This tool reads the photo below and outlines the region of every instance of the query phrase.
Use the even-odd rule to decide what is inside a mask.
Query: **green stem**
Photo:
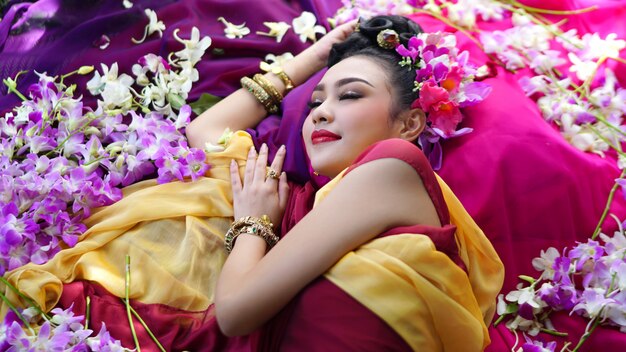
[[[30,321],[29,323],[14,305],[13,305],[3,293],[0,293],[0,297],[5,303],[18,317],[23,323],[24,327],[28,328],[33,335],[35,335],[34,331],[33,330],[30,326]]]
[[[572,15],[581,14],[599,9],[597,5],[594,5],[583,9],[575,10],[567,10],[563,11],[559,10],[552,10],[533,7],[525,5],[515,0],[502,0],[502,2],[508,3],[512,5],[530,12],[559,15]]]
[[[87,329],[89,325],[90,317],[90,296],[88,296],[86,297],[86,301],[85,320],[85,329]]]
[[[154,335],[145,322],[132,306],[130,306],[130,308],[131,312],[144,328],[149,335],[161,351],[164,352],[166,351],[162,345]],[[124,301],[124,299],[121,300]]]
[[[578,350],[591,334],[599,324],[600,322],[599,315],[603,313],[601,312],[605,309],[603,307],[597,317],[594,318],[593,324],[590,330],[585,332],[581,337],[578,342],[577,344],[571,352],[577,352]]]
[[[18,91],[16,87],[13,87],[13,85],[9,84],[7,80],[5,79],[4,78],[3,83],[7,86],[9,94],[10,93],[13,93],[17,95],[22,101],[26,101],[29,99],[20,92]],[[17,75],[16,78],[17,80]]]
[[[131,285],[130,276],[130,256],[126,254],[125,261],[126,261],[125,266],[125,301],[127,316],[129,323],[131,332],[135,345],[137,352],[141,352],[140,346],[138,340],[135,330],[131,314],[131,310],[129,298],[130,294],[130,283]]]
[[[498,318],[493,324],[494,327],[501,323],[505,318],[508,314],[502,314],[504,315],[500,315]]]
[[[619,145],[613,145],[613,143],[608,139],[604,136],[591,124],[588,123],[584,125],[584,126],[588,127],[596,136],[604,142],[611,148],[616,151],[619,155],[626,155],[620,149]]]
[[[413,7],[414,13],[420,13],[429,15],[441,21],[447,25],[457,30],[465,35],[469,39],[475,43],[492,61],[505,68],[507,67],[503,62],[496,57],[489,53],[486,53],[483,46],[481,42],[477,39],[466,29],[455,24],[445,17],[435,13],[431,11],[424,10],[419,8]]]
[[[549,329],[543,328],[541,328],[540,331],[548,334],[553,336],[564,337],[568,336],[568,333],[561,332]]]
[[[49,320],[50,318],[41,308],[36,302],[29,297],[25,295],[21,292],[9,282],[6,278],[2,277],[0,277],[0,281],[6,285],[11,290],[21,298],[26,301],[28,305],[34,308],[43,316],[47,319]]]
[[[598,236],[601,230],[601,227],[605,220],[610,208],[614,195],[616,191],[619,186],[619,184],[615,183],[611,189],[609,195],[605,208],[591,238],[593,240]],[[620,174],[619,178],[623,178],[626,174],[626,170],[622,170],[621,174]]]

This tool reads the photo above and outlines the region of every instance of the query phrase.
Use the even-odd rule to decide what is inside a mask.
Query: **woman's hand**
[[[263,144],[258,155],[253,146],[249,151],[243,183],[240,176],[237,163],[233,161],[230,166],[231,182],[233,194],[234,218],[239,219],[246,216],[252,216],[259,217],[266,214],[277,228],[280,223],[287,203],[289,191],[286,175],[282,170],[283,162],[286,154],[285,147],[281,146],[276,154],[270,169],[266,168],[268,157],[268,149],[267,145]],[[274,177],[267,177],[269,170],[274,170],[278,176]]]
[[[356,26],[357,20],[354,20],[338,26],[329,32],[311,46],[296,56],[296,57],[293,61],[300,62],[297,70],[304,70],[308,71],[304,76],[303,81],[311,75],[320,70],[326,66],[330,50],[333,44],[344,41],[354,30]],[[299,84],[303,82],[296,82]]]
[[[325,35],[318,41],[311,46],[310,49],[318,58],[322,63],[325,67],[332,45],[343,41],[353,32],[356,26],[357,20],[353,20],[343,24],[336,27]]]

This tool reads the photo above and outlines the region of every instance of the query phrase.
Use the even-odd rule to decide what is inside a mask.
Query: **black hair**
[[[395,118],[401,112],[410,108],[413,101],[418,98],[418,91],[413,91],[415,87],[414,83],[416,76],[415,70],[410,70],[398,64],[402,58],[394,49],[386,49],[379,46],[377,42],[377,36],[382,30],[391,29],[398,33],[400,44],[407,45],[409,39],[423,31],[419,25],[410,19],[400,16],[376,16],[366,20],[361,19],[357,30],[348,36],[345,41],[333,45],[329,54],[327,66],[330,67],[347,58],[357,56],[362,56],[375,60],[383,66],[395,92],[394,101],[391,111],[391,117]]]

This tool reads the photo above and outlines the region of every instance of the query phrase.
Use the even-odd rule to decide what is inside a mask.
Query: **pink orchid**
[[[449,101],[441,101],[436,105],[430,106],[433,108],[428,113],[428,120],[432,123],[432,127],[442,130],[447,137],[451,136],[455,133],[457,125],[460,123],[463,117],[456,103]]]

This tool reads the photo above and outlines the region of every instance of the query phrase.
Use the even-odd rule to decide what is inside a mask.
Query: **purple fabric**
[[[504,290],[513,289],[519,274],[535,274],[530,262],[541,250],[551,246],[561,248],[586,239],[592,232],[604,207],[608,192],[619,173],[615,165],[615,157],[612,153],[605,158],[578,151],[567,143],[553,127],[544,122],[534,102],[525,97],[516,80],[530,73],[523,71],[513,75],[498,68],[496,77],[486,80],[495,88],[483,103],[465,110],[464,126],[474,128],[474,133],[443,143],[444,162],[440,174],[492,241],[505,264],[507,272]],[[34,4],[15,2],[4,10],[0,24],[0,78],[12,77],[20,70],[36,70],[56,74],[68,72],[82,65],[119,62],[120,72],[127,72],[139,57],[149,52],[164,55],[181,47],[172,37],[173,29],[181,28],[180,36],[188,37],[192,26],[198,27],[203,35],[210,35],[213,40],[212,48],[224,49],[223,55],[208,53],[198,67],[201,77],[190,94],[190,102],[206,92],[223,97],[236,89],[240,77],[258,72],[258,63],[267,53],[300,52],[305,46],[291,30],[279,44],[274,39],[256,35],[253,31],[264,29],[261,22],[283,20],[289,23],[304,10],[313,11],[318,18],[328,18],[341,5],[340,1],[308,0],[290,1],[136,0],[132,9],[124,9],[120,2],[97,0],[41,0]],[[313,86],[321,77],[321,72],[288,95],[283,102],[284,117],[270,117],[260,124],[254,133],[255,143],[268,142],[273,153],[282,143],[289,148],[285,167],[293,181],[305,182],[310,176],[300,136],[300,126],[306,114],[305,104]],[[598,32],[604,37],[612,32],[626,38],[626,22],[617,20],[626,17],[626,3],[614,0],[526,0],[527,5],[562,10],[598,5],[594,12],[568,17],[565,28],[577,28],[579,33]],[[583,350],[618,350],[626,339],[614,329],[603,328],[595,331]],[[130,37],[140,38],[147,20],[142,9],[153,8],[167,26],[163,39],[153,35],[142,45],[131,44]],[[246,22],[253,32],[242,39],[232,40],[224,38],[223,25],[216,20],[220,15],[237,24]],[[501,326],[492,330],[493,343],[489,351],[511,350],[513,336]],[[473,42],[458,33],[459,47],[470,51],[473,62],[481,64],[487,60]],[[557,319],[557,328],[569,331],[576,337],[583,320]],[[7,95],[4,85],[0,90],[0,113],[5,112],[18,102],[15,96]],[[443,24],[425,16],[414,16],[426,31],[446,28]],[[611,212],[622,219],[626,219],[626,203],[618,192]],[[609,62],[623,86],[626,86],[626,65]],[[30,72],[20,77],[18,88],[23,91],[36,80],[35,73]],[[103,51],[92,44],[104,34],[112,38],[110,47]],[[511,23],[504,21],[488,26],[504,29]],[[611,233],[615,226],[609,219],[604,228]],[[89,92],[82,90],[82,94],[91,100]],[[75,80],[84,84],[87,78]]]

